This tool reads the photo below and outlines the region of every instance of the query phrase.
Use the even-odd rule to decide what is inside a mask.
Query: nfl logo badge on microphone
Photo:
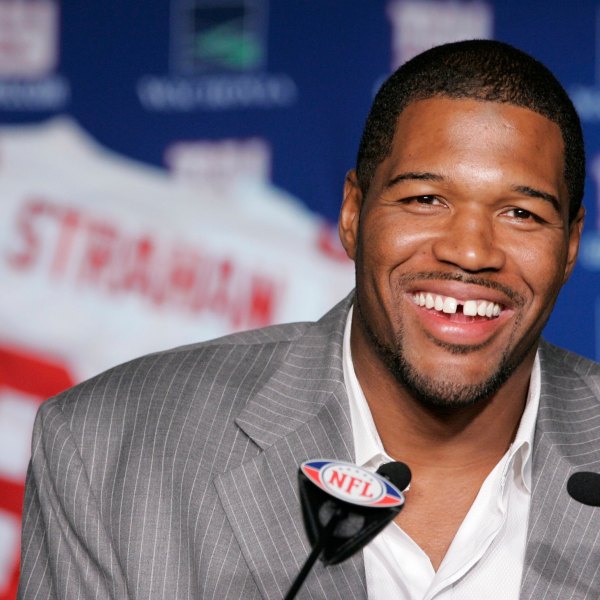
[[[356,505],[387,508],[404,505],[404,497],[398,489],[383,477],[352,464],[340,461],[318,459],[306,461],[300,465],[301,472],[313,483],[324,491],[346,502]]]

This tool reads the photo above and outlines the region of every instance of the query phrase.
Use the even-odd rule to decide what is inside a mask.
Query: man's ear
[[[357,247],[358,233],[360,214],[363,200],[363,196],[357,178],[355,170],[352,170],[347,173],[344,184],[344,191],[338,226],[340,239],[346,253],[350,259],[355,260]]]
[[[574,268],[578,253],[583,227],[584,224],[585,210],[583,206],[581,206],[576,216],[570,224],[569,229],[568,252],[563,283],[568,280]]]

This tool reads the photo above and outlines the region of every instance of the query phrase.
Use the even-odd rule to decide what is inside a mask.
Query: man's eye
[[[415,203],[425,205],[438,205],[442,202],[435,196],[425,195],[423,196],[418,196],[407,198],[403,201],[406,203]]]
[[[537,220],[537,216],[527,210],[520,208],[514,208],[507,212],[508,216],[521,220],[525,220],[532,219]]]

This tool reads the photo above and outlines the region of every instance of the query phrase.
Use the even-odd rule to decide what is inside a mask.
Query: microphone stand
[[[338,507],[332,515],[329,521],[323,530],[312,550],[289,590],[283,600],[293,600],[311,569],[324,548],[332,537],[335,529],[340,520],[347,515],[345,511]]]

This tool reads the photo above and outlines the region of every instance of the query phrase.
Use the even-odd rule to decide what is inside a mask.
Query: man
[[[296,491],[298,463],[320,457],[351,461],[375,469],[383,460],[402,460],[412,468],[413,480],[403,512],[363,553],[333,568],[317,565],[299,594],[305,598],[502,598],[591,598],[600,596],[600,521],[592,510],[569,498],[564,487],[569,474],[579,469],[600,470],[600,368],[593,363],[539,341],[557,295],[575,264],[583,220],[584,153],[579,120],[565,92],[547,69],[523,53],[499,42],[469,41],[434,48],[404,65],[385,83],[375,99],[361,141],[356,170],[347,175],[340,221],[341,240],[356,265],[356,292],[317,322],[278,326],[144,357],[101,375],[44,404],[36,423],[24,515],[21,598],[282,598],[309,551]]]

